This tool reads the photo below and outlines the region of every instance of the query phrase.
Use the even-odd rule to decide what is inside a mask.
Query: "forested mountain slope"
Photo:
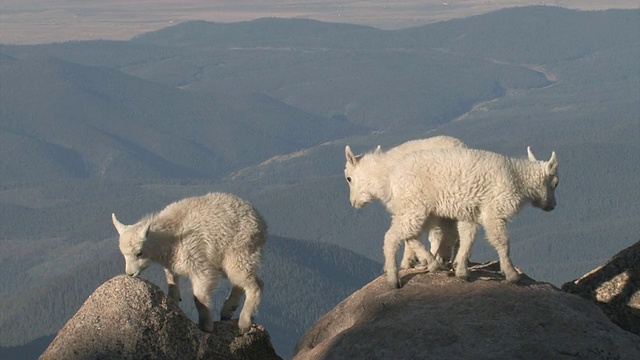
[[[211,95],[181,90],[140,79],[109,68],[86,66],[51,58],[2,61],[0,69],[3,85],[0,91],[1,144],[3,153],[13,154],[2,162],[3,182],[46,177],[51,179],[63,177],[132,179],[141,178],[219,178],[231,171],[266,159],[277,154],[290,152],[340,136],[356,133],[358,128],[345,122],[322,118],[303,112],[262,94],[248,94],[239,96]]]

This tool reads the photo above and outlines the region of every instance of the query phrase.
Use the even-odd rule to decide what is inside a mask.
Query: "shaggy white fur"
[[[552,211],[556,205],[555,190],[558,183],[557,169],[558,162],[554,151],[549,161],[538,161],[528,148],[529,160],[511,158],[487,151],[459,148],[414,151],[398,159],[388,156],[378,148],[374,152],[358,157],[354,156],[350,148],[346,145],[345,154],[349,167],[344,172],[350,187],[350,199],[352,206],[359,208],[376,199],[383,203],[392,216],[391,226],[385,235],[383,248],[387,280],[390,286],[400,287],[395,256],[401,240],[418,236],[425,226],[429,227],[429,219],[435,216],[457,220],[461,247],[454,261],[456,276],[468,279],[467,262],[478,224],[482,225],[490,242],[496,249],[500,259],[501,269],[508,281],[517,282],[520,277],[509,258],[509,241],[506,229],[506,221],[514,217],[527,202],[546,211]]]
[[[262,248],[266,240],[267,226],[257,211],[247,202],[233,195],[224,193],[210,193],[202,196],[188,198],[172,203],[160,212],[146,216],[133,225],[123,225],[112,213],[112,221],[119,235],[119,247],[125,259],[127,275],[138,276],[152,261],[161,264],[165,269],[169,296],[177,301],[181,300],[178,280],[180,275],[187,275],[192,282],[195,304],[199,314],[199,326],[203,331],[213,332],[213,323],[210,307],[210,295],[225,275],[233,285],[231,291],[223,305],[220,315],[222,320],[230,319],[236,310],[244,292],[245,300],[238,322],[240,334],[250,330],[253,315],[259,305],[263,284],[258,275]]]
[[[458,241],[457,222],[453,220],[434,216],[430,218],[430,225],[425,227],[429,234],[428,237],[430,244],[430,251],[440,263],[444,264],[453,260],[452,256],[454,252],[454,248]],[[424,139],[410,140],[394,147],[386,151],[387,156],[399,158],[413,151],[429,149],[450,148],[460,147],[461,148],[467,148],[465,143],[454,137],[442,135]],[[419,241],[420,237],[413,239],[406,239],[401,266],[402,270],[416,266],[418,262],[423,263],[428,262],[428,259],[422,256],[418,256],[422,251],[418,244],[411,244],[411,241]],[[415,247],[419,251],[414,251]],[[346,167],[350,164],[347,162]]]

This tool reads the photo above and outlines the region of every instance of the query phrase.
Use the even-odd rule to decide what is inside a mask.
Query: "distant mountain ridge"
[[[603,49],[638,42],[638,36],[631,30],[640,19],[640,9],[630,10],[578,11],[557,7],[542,6],[510,8],[462,19],[456,19],[398,31],[405,36],[416,39],[421,39],[423,44],[470,56],[520,63],[536,64],[576,59]],[[576,34],[583,34],[583,37],[576,37]]]
[[[221,48],[238,46],[245,47],[261,47],[296,46],[305,48],[314,47],[325,47],[334,48],[338,46],[352,47],[354,39],[359,40],[359,36],[381,35],[384,31],[368,26],[338,23],[330,23],[307,19],[285,18],[263,18],[255,20],[231,23],[221,23],[202,21],[188,21],[153,32],[142,34],[132,38],[131,42],[164,46],[196,47],[209,46]]]

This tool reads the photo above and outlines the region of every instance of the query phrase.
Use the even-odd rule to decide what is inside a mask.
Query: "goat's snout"
[[[126,272],[127,275],[131,277],[137,277],[139,276],[141,271],[139,269],[138,271],[132,272]]]

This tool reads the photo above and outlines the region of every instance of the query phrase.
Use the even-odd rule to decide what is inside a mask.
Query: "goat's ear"
[[[531,148],[529,145],[527,148],[528,157],[530,161],[537,161],[536,157],[535,156],[531,150]]]
[[[144,228],[142,232],[143,237],[146,238],[148,237],[150,230],[151,222],[149,222]]]
[[[355,165],[357,161],[357,159],[356,157],[351,150],[349,146],[350,145],[346,145],[345,150],[345,155],[347,162],[351,164],[351,165]]]
[[[119,234],[120,234],[126,229],[126,225],[125,225],[118,221],[118,220],[116,217],[115,213],[112,213],[112,221],[118,233]]]
[[[374,151],[374,154],[381,154],[383,152],[381,147],[379,144]]]
[[[548,165],[547,165],[550,172],[554,172],[556,171],[558,166],[558,162],[557,157],[555,151],[553,151],[551,155],[551,157],[549,161],[548,160]]]

